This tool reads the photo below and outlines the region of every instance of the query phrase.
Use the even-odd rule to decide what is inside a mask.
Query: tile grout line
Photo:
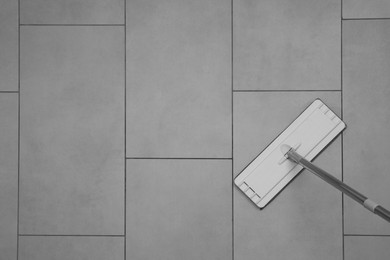
[[[263,92],[268,93],[277,92],[275,93],[284,92],[341,92],[341,90],[340,89],[330,90],[304,90],[300,89],[294,90],[272,90],[268,89],[270,90],[234,90],[232,91],[237,93],[244,92],[242,93],[248,92]]]
[[[231,155],[232,159],[231,164],[232,177],[231,181],[232,191],[231,197],[232,201],[232,234],[232,260],[234,260],[234,206],[234,154],[234,120],[233,108],[234,102],[234,67],[233,46],[233,30],[234,26],[233,19],[234,19],[233,0],[231,0],[231,54]]]
[[[373,234],[344,234],[344,236],[349,237],[390,237],[390,235]]]
[[[126,157],[127,160],[232,160],[232,158],[214,158],[208,157],[210,158],[192,157]]]
[[[341,119],[344,120],[343,99],[343,0],[341,0],[340,17],[340,71],[340,87],[341,93],[340,91],[341,96],[340,100],[341,104]],[[342,231],[342,259],[344,260],[345,258],[345,248],[344,237],[345,231],[344,224],[345,220],[344,209],[344,195],[342,192],[341,197],[341,211],[342,217],[341,221],[342,221],[341,225]],[[344,181],[344,135],[345,134],[341,133],[341,181]]]
[[[80,234],[20,234],[17,236],[22,237],[124,237],[124,235],[98,235]]]
[[[121,26],[125,26],[125,24],[20,24],[20,26],[114,26],[112,27]]]
[[[390,18],[390,17],[380,17],[376,18],[342,18],[342,22],[343,20],[348,21],[369,21],[384,20],[389,20]]]
[[[127,1],[123,0],[124,2],[124,260],[126,260],[127,256],[127,239],[126,235],[127,233],[127,202],[127,157],[126,159],[127,151],[127,141],[126,137],[127,129],[127,93],[127,50],[126,46],[127,44]]]
[[[20,47],[20,0],[18,0],[18,32],[18,73],[17,71],[18,77],[18,145],[18,160],[17,185],[17,221],[16,226],[17,224],[16,233],[16,259],[18,260],[19,258],[19,234],[20,226],[19,228],[20,222],[20,127],[20,106],[21,108],[20,99]]]

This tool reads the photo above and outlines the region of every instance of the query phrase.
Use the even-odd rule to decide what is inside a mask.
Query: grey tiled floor
[[[116,260],[124,260],[124,253],[123,249],[124,245],[124,237],[51,237],[45,236],[35,237],[29,236],[31,237],[21,237],[19,240],[19,259],[24,260],[58,259],[84,259],[105,260],[109,259]]]
[[[342,198],[340,194],[311,174],[303,172],[268,206],[264,210],[260,211],[245,198],[239,190],[234,189],[234,224],[235,244],[234,259],[297,259],[342,259]],[[302,109],[314,98],[319,97],[336,112],[340,113],[340,92],[289,92],[273,93],[260,92],[256,93],[235,93],[234,100],[234,154],[235,176],[259,153],[258,147],[266,147],[287,124],[295,119]],[[341,178],[341,142],[339,137],[315,162],[325,167],[337,177]],[[261,112],[267,106],[267,113]]]
[[[1,0],[0,11],[0,49],[0,80],[0,91],[18,91],[18,1],[7,1]]]
[[[127,246],[126,250],[128,259],[229,259],[231,255],[232,236],[231,219],[232,214],[231,177],[231,160],[197,160],[185,159],[179,160],[139,159],[137,160],[128,160],[127,167]]]
[[[20,100],[20,193],[19,232],[26,234],[82,234],[99,235],[124,233],[124,134],[124,101],[123,97],[124,75],[123,67],[124,45],[124,37],[122,28],[96,27],[67,27],[39,26],[39,27],[21,27],[20,62],[21,73]]]
[[[390,3],[385,0],[298,0],[294,1],[218,0],[134,0],[126,2],[122,0],[0,0],[0,259],[14,260],[89,259],[219,259],[223,260],[278,259],[384,259],[390,255],[390,225],[307,172],[303,172],[261,212],[233,186],[232,179],[313,100],[319,97],[344,119],[348,127],[314,162],[390,209],[389,169],[390,147]]]
[[[231,6],[227,0],[169,1],[151,1],[137,0],[130,2],[128,6],[126,31],[128,32],[127,61],[127,157],[152,157],[231,158],[231,24]]]
[[[340,41],[341,35],[340,30],[340,0],[279,0],[269,1],[248,0],[244,1],[233,1],[233,48],[234,66],[233,89],[238,90],[341,90],[340,77],[341,73],[340,66]]]

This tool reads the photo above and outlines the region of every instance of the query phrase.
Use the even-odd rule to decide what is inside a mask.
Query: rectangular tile
[[[124,24],[124,0],[20,0],[20,19],[22,24]]]
[[[231,161],[224,160],[127,160],[127,259],[170,259],[232,259],[232,198]]]
[[[354,236],[348,236],[344,238],[345,252],[345,260],[365,260],[370,259],[381,260],[385,260],[389,259],[390,251],[389,247],[390,241],[390,237],[368,237],[362,236],[364,237]]]
[[[17,232],[18,180],[18,98],[17,94],[4,94],[0,94],[0,245],[1,259],[16,260],[17,250]]]
[[[29,27],[21,28],[21,99],[20,174],[20,234],[73,234],[104,235],[124,233],[124,83],[124,35],[123,28],[106,27]]]
[[[12,0],[0,0],[0,69],[0,91],[18,91],[18,1]]]
[[[262,259],[342,259],[342,197],[341,193],[309,172],[304,171],[299,175],[276,197],[263,210],[259,210],[238,188],[234,187],[234,259],[239,260]],[[308,106],[315,98],[321,98],[336,114],[340,115],[341,101],[340,92],[291,92],[273,93],[234,93],[234,170],[236,175],[248,164]],[[333,143],[321,153],[315,163],[341,180],[341,140],[339,136]]]
[[[341,19],[341,0],[303,0],[293,1],[285,0],[267,1],[246,0],[242,1],[233,1],[233,20],[234,90],[329,90],[340,89],[341,73],[340,63]]]
[[[390,1],[386,0],[372,0],[368,1],[364,0],[343,0],[343,18],[390,18]]]
[[[55,237],[35,236],[33,237],[20,237],[19,254],[19,260],[51,260],[53,259],[58,260],[78,259],[89,260],[124,260],[124,239],[119,237]]]
[[[226,0],[208,1],[174,0],[166,1],[137,0],[127,2],[127,157],[219,157],[231,157],[231,30],[230,26],[231,16],[231,2]]]
[[[390,96],[390,90],[389,86],[390,78],[389,72],[390,68],[390,20],[381,21],[344,21],[343,26],[343,71],[344,79],[343,84],[344,118],[350,129],[345,133],[344,144],[344,180],[356,189],[388,209],[390,208],[389,192],[390,178],[388,173],[390,166],[390,135],[388,130],[390,126],[389,102]],[[350,199],[345,199],[345,232],[353,234],[390,234],[390,227],[387,222],[374,215]]]

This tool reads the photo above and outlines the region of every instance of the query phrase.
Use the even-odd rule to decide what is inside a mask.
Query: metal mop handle
[[[390,222],[390,211],[384,208],[380,205],[369,199],[365,196],[339,180],[333,176],[305,159],[294,150],[291,147],[285,155],[287,158],[297,163],[316,175],[325,181],[341,191],[359,203],[372,212],[376,214],[389,222]]]

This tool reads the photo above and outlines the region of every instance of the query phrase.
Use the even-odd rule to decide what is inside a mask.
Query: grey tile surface
[[[390,251],[389,245],[390,243],[390,237],[345,237],[344,246],[345,244],[345,260],[365,260],[370,259],[381,260],[385,260],[389,259]]]
[[[203,0],[198,1],[184,0],[157,1],[145,0],[135,0],[127,3],[127,157],[231,157],[231,30],[230,1],[222,0],[213,1]]]
[[[0,92],[18,92],[18,19],[21,23],[21,93],[0,93],[0,259],[16,260],[19,247],[19,260],[112,259],[163,259],[208,259],[235,260],[268,259],[317,260],[388,259],[390,227],[387,223],[345,196],[343,203],[341,193],[308,172],[301,173],[261,212],[232,184],[232,179],[316,98],[320,98],[340,115],[342,110],[347,127],[346,132],[321,153],[315,163],[341,179],[344,170],[343,181],[390,209],[388,168],[389,170],[390,84],[390,2],[386,0],[281,0],[267,1],[245,0],[164,0],[0,0]],[[21,125],[18,130],[19,104]],[[232,85],[236,91],[232,97]]]
[[[123,28],[97,27],[65,27],[41,26],[39,27],[24,27],[21,31],[21,72],[20,197],[20,233],[47,234],[124,234],[124,117],[124,39]]]
[[[386,0],[372,0],[368,1],[364,0],[343,0],[343,18],[390,18],[390,1]]]
[[[0,0],[0,69],[0,91],[18,91],[18,2],[14,0]]]
[[[8,94],[2,93],[0,96],[0,259],[16,260],[17,248],[17,207],[18,203],[17,199],[18,191],[18,99],[17,94]]]
[[[20,0],[20,19],[22,24],[124,24],[124,0]]]
[[[234,251],[236,260],[265,259],[342,259],[342,197],[341,193],[315,176],[307,172],[302,172],[264,209],[260,210],[235,187],[234,192]],[[320,98],[334,111],[340,115],[340,93],[334,92],[328,92],[304,93],[234,93],[234,166],[236,175],[255,157],[307,107],[316,98]],[[321,153],[314,163],[341,179],[341,143],[339,138]]]
[[[233,1],[234,24],[233,33],[234,73],[234,89],[240,90],[267,89],[265,90],[294,89],[307,90],[340,89],[340,52],[341,4],[340,0],[302,0],[294,1],[284,0],[268,1],[244,0],[242,1]]]
[[[232,259],[232,191],[231,160],[127,160],[127,259],[167,259],[171,260],[178,259],[216,259],[225,260]]]
[[[390,182],[389,170],[390,166],[390,134],[388,130],[390,126],[390,102],[390,90],[389,86],[390,78],[390,20],[382,21],[345,21],[343,30],[345,34],[343,38],[344,56],[343,72],[344,76],[344,118],[349,127],[344,139],[344,180],[371,199],[380,203],[386,208],[390,208],[390,192],[389,188]],[[345,232],[355,234],[390,234],[390,227],[388,223],[368,211],[350,199],[345,199]]]
[[[19,254],[19,260],[66,260],[71,259],[94,260],[124,260],[124,238],[116,237],[43,237],[35,236],[33,237],[20,237]]]

